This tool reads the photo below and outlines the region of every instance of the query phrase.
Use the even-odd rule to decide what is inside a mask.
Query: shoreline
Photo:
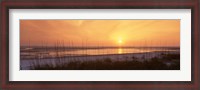
[[[93,55],[86,54],[82,55],[80,55],[74,54],[77,56],[73,56],[73,54],[69,54],[68,56],[52,57],[41,58],[39,59],[48,59],[59,58],[63,58],[78,57],[94,57],[109,56],[119,56],[126,55],[124,56],[129,55],[137,55],[144,54],[142,55],[146,54],[159,53],[164,53],[162,54],[169,53],[180,53],[180,51],[153,51],[151,52],[141,52],[137,53],[139,52],[133,53],[129,53],[115,54],[107,54]],[[22,59],[24,58],[21,59],[20,57],[20,60],[29,60],[36,59],[36,58],[28,58]],[[37,58],[37,60],[38,59],[40,58]]]

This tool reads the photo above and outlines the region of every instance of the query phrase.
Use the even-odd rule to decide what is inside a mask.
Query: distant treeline
[[[61,47],[57,46],[59,48],[64,48],[68,49],[66,48],[79,49],[87,49],[85,48],[90,49],[109,49],[107,48],[111,49],[109,48],[113,49],[112,48],[116,49],[114,48],[119,48],[119,46],[59,46]],[[144,46],[146,47],[140,46],[121,46],[120,48],[124,49],[133,48],[159,48],[174,49],[180,49],[180,47],[169,47],[165,46],[167,47],[163,46],[156,47],[154,46]],[[50,48],[55,48],[55,46],[32,46],[30,47],[35,49]],[[25,48],[29,48],[30,46],[22,46],[20,47],[21,49]]]
[[[38,46],[34,46],[30,47],[33,49],[29,49],[29,51],[34,51],[49,50],[55,50],[55,48],[61,50],[79,50],[84,49],[82,50],[91,49],[118,49],[119,47],[75,47],[77,46],[70,47],[66,46],[62,46],[58,47],[60,46],[54,47],[56,46],[52,47],[54,46],[44,46],[46,47]],[[131,48],[144,49],[144,50],[147,49],[159,49],[174,50],[180,50],[180,47],[120,47],[122,49],[133,49]],[[26,46],[22,46],[24,47],[21,47],[20,51],[23,52],[23,51],[27,51],[26,48],[30,48]]]

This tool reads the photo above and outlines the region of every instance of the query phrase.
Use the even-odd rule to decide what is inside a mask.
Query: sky
[[[56,44],[54,43],[61,42],[65,44],[63,45],[84,46],[138,46],[180,46],[180,20],[20,20],[20,44],[21,46],[25,46],[30,44],[33,46],[40,46],[45,43],[47,45],[51,46]]]

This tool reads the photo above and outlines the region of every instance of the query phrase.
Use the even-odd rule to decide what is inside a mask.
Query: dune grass
[[[180,70],[180,54],[163,54],[162,57],[156,57],[149,59],[151,60],[146,60],[142,62],[135,57],[132,58],[132,60],[118,60],[116,61],[109,58],[106,58],[102,60],[84,61],[72,61],[67,63],[63,63],[59,62],[55,64],[57,65],[50,64],[42,65],[43,66],[37,65],[38,64],[33,65],[32,69],[35,70]],[[170,65],[168,64],[166,63],[170,63]]]

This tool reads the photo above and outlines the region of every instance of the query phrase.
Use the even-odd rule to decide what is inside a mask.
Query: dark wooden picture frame
[[[74,90],[91,89],[119,89],[150,90],[200,90],[200,81],[199,77],[200,73],[199,52],[199,39],[200,21],[199,17],[200,13],[200,0],[122,0],[112,0],[108,1],[104,0],[100,1],[101,0],[83,0],[85,1],[77,0],[57,0],[59,1],[53,0],[48,1],[44,0],[33,0],[35,1],[29,0],[30,1],[22,0],[7,0],[1,2],[1,56],[0,58],[1,62],[0,67],[1,65],[1,73],[0,77],[1,89],[6,90],[18,89],[22,90],[33,89],[42,89],[40,90],[47,89],[76,89]],[[63,82],[57,81],[42,81],[44,82],[36,81],[9,81],[9,9],[191,9],[192,11],[192,18],[191,16],[192,22],[192,59],[192,74],[191,72],[192,80],[190,81],[61,81]]]

